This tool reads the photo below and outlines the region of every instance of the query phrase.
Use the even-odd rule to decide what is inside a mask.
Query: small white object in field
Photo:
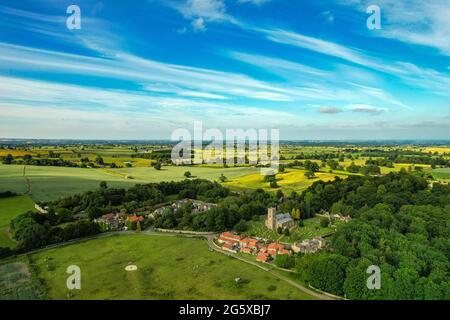
[[[135,265],[129,265],[125,267],[125,270],[128,271],[135,271],[139,268]]]

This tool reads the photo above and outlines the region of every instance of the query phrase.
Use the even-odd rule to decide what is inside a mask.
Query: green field
[[[435,179],[450,180],[450,168],[437,168],[439,169],[434,169],[432,172],[432,174]]]
[[[26,176],[29,180],[31,186],[30,195],[34,201],[47,201],[56,199],[62,196],[83,192],[96,189],[101,181],[106,181],[110,187],[129,187],[138,183],[145,183],[167,181],[177,181],[185,179],[184,172],[190,171],[194,177],[212,180],[216,180],[224,173],[229,179],[257,172],[260,169],[248,167],[217,168],[203,167],[186,167],[168,166],[159,171],[149,167],[139,167],[115,169],[92,169],[61,167],[38,166],[26,166]],[[23,175],[23,166],[15,165],[0,165],[0,191],[11,191],[19,193],[26,193],[28,189],[26,180]]]
[[[34,207],[34,203],[29,196],[19,196],[15,197],[7,198],[0,199],[0,247],[15,247],[15,242],[10,238],[8,230],[10,221],[18,215],[26,212],[30,210],[35,211]]]
[[[48,290],[46,294],[50,299],[67,299],[69,291],[66,287],[66,268],[71,265],[78,265],[81,270],[81,290],[70,290],[70,299],[300,299],[311,299],[311,297],[301,292],[296,288],[256,267],[216,252],[209,251],[206,240],[166,236],[151,236],[142,234],[106,237],[32,254],[31,259],[36,266],[37,274]],[[128,272],[123,269],[130,263],[138,267],[138,271]],[[239,284],[234,283],[237,277],[242,279]]]

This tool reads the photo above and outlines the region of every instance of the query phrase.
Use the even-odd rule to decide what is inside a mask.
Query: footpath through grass
[[[47,296],[52,299],[120,299],[287,299],[303,300],[313,298],[291,285],[256,267],[216,252],[209,251],[206,240],[165,236],[142,235],[113,236],[84,242],[38,253],[31,256],[32,261],[36,264],[38,275],[48,289]],[[66,287],[66,268],[71,265],[78,265],[81,269],[81,290],[69,291]],[[139,270],[130,272],[123,269],[129,264],[135,264]],[[241,279],[237,284],[235,278]]]

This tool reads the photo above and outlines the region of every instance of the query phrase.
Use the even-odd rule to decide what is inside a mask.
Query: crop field
[[[217,180],[223,174],[230,179],[260,171],[259,169],[250,167],[213,168],[209,167],[182,167],[172,166],[164,167],[159,171],[149,167],[145,167],[113,169],[96,169],[42,166],[27,166],[25,174],[30,186],[29,190],[27,181],[23,175],[23,166],[15,165],[0,165],[0,191],[11,191],[22,194],[29,192],[29,194],[34,201],[46,201],[56,199],[62,196],[83,192],[96,189],[101,181],[106,181],[110,187],[129,187],[135,184],[168,181],[177,181],[185,179],[184,174],[186,171],[190,171],[193,178],[200,178],[212,180]]]
[[[268,191],[272,191],[280,189],[283,191],[294,191],[298,192],[304,190],[318,180],[327,181],[334,180],[336,176],[343,178],[347,177],[347,175],[331,173],[319,172],[316,173],[316,178],[311,179],[305,178],[305,170],[297,169],[288,169],[283,173],[277,174],[277,183],[280,188],[270,188],[269,183],[264,181],[264,176],[259,173],[244,176],[233,179],[224,183],[225,186],[237,189],[256,189],[260,188]]]
[[[209,251],[205,240],[167,236],[151,236],[143,234],[137,235],[115,236],[97,239],[45,251],[32,255],[31,259],[36,266],[37,274],[48,290],[45,295],[51,299],[123,299],[251,299],[291,299],[300,300],[312,298],[297,289],[266,272],[243,262],[216,252]],[[78,265],[81,270],[81,290],[69,291],[66,286],[67,275],[66,270],[69,265]],[[123,268],[130,264],[136,265],[138,269],[134,271],[127,271]],[[242,279],[239,283],[234,282],[236,278]]]
[[[445,154],[443,153],[450,154],[450,147],[445,147],[441,146],[443,147],[428,147],[424,148],[423,152],[430,152],[434,153],[436,152],[440,154]]]
[[[15,197],[7,198],[0,199],[0,247],[15,247],[15,242],[10,238],[8,230],[10,221],[18,215],[26,212],[30,210],[35,211],[34,207],[34,203],[29,196],[19,196]]]
[[[0,300],[36,300],[42,298],[41,287],[32,274],[28,260],[25,256],[17,259],[14,261],[10,261],[0,264]]]

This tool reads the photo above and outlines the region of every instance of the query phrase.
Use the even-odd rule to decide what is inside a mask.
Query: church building
[[[266,227],[271,230],[277,230],[280,228],[283,230],[292,228],[294,225],[294,221],[289,213],[277,214],[276,213],[276,208],[268,208],[268,212],[266,221],[265,222]]]

